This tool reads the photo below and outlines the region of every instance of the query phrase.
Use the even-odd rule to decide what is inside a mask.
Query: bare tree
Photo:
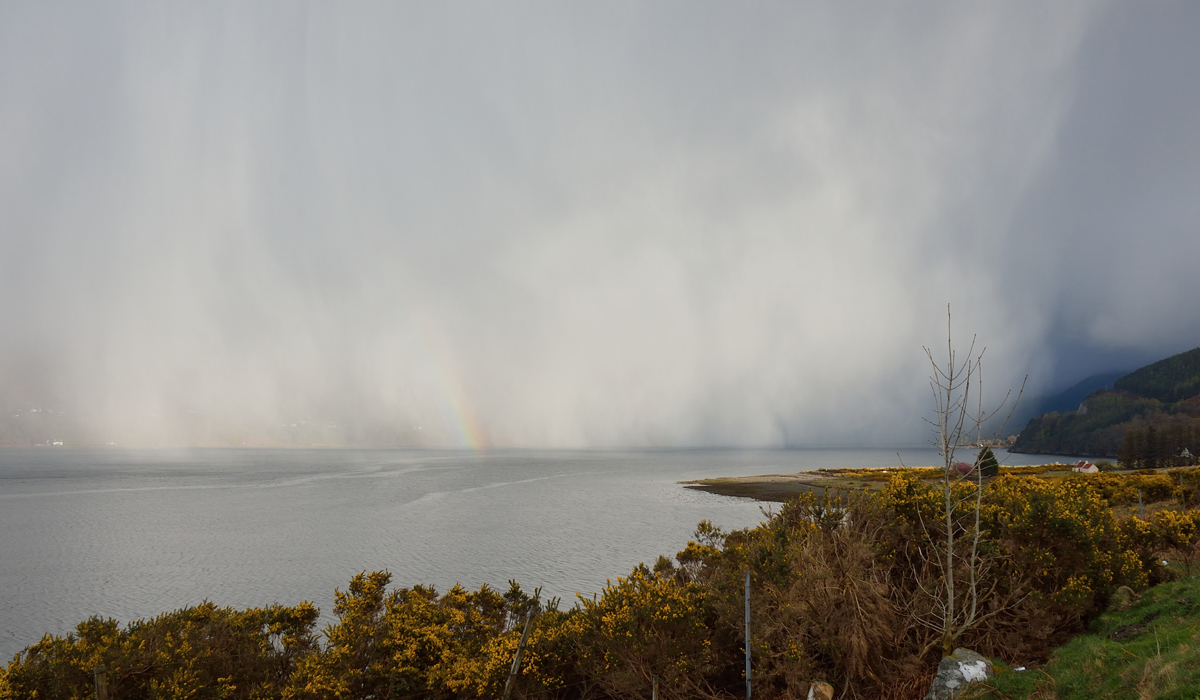
[[[965,359],[960,360],[953,345],[949,304],[947,310],[947,355],[942,365],[929,347],[923,348],[932,366],[930,382],[935,408],[934,418],[927,421],[933,429],[936,445],[943,458],[943,472],[939,483],[944,522],[944,549],[935,559],[942,573],[942,593],[937,596],[943,653],[949,655],[961,635],[999,610],[983,614],[980,608],[980,581],[986,562],[981,561],[979,553],[983,483],[981,470],[976,462],[970,470],[959,470],[955,451],[974,435],[977,444],[982,442],[983,426],[1001,412],[1011,397],[1011,390],[994,410],[984,412],[982,392],[982,362],[986,348],[976,351],[976,337],[972,337]],[[998,438],[1016,407],[1024,388],[1024,383],[994,437]],[[965,573],[965,581],[958,581],[957,573]],[[936,541],[925,527],[926,534],[932,542]]]

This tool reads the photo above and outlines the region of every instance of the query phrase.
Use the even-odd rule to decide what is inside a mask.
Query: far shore
[[[937,479],[942,474],[943,466],[922,467],[852,468],[820,469],[790,474],[777,474],[699,479],[679,482],[686,488],[727,496],[745,498],[767,502],[784,502],[806,493],[813,492],[819,495],[851,490],[881,490],[892,476],[899,473],[911,473],[928,480]],[[1036,474],[1046,477],[1062,476],[1068,473],[1073,465],[1061,463],[1038,465],[1001,467],[1001,473],[1020,474]]]
[[[815,471],[792,474],[776,474],[736,477],[721,477],[680,482],[687,488],[720,495],[738,497],[769,502],[785,502],[807,492],[823,493],[831,489],[849,489],[878,488],[883,484],[872,479],[855,479],[835,476]]]

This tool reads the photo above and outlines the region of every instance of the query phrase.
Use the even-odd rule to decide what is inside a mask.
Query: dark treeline
[[[1200,420],[1161,424],[1134,422],[1125,433],[1118,455],[1118,463],[1124,468],[1148,468],[1153,469],[1193,465],[1197,462],[1195,455],[1200,454]]]
[[[1084,401],[1079,411],[1064,413],[1048,413],[1031,419],[1013,446],[1014,451],[1032,453],[1086,455],[1101,457],[1116,457],[1126,431],[1136,421],[1163,420],[1171,409],[1157,400],[1111,391],[1094,394]]]

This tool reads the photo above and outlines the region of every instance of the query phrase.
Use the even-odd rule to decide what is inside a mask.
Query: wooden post
[[[746,700],[751,700],[751,643],[750,614],[750,570],[747,568],[745,572],[745,670]]]
[[[1140,519],[1145,520],[1144,507],[1143,505],[1142,490],[1138,488],[1139,506],[1139,513]]]
[[[658,700],[657,690],[658,692],[658,675],[653,675],[652,696],[652,700]]]
[[[97,700],[107,700],[106,673],[106,669],[105,665],[101,664],[94,668],[94,676],[96,696]]]
[[[514,659],[504,691],[503,696],[503,700],[508,700],[514,679],[518,672],[521,657],[524,646],[525,646],[533,616],[532,608],[527,614],[523,631],[515,654]]]

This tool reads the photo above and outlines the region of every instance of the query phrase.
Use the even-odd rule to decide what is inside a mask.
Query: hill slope
[[[1089,396],[1097,391],[1113,389],[1115,381],[1127,375],[1128,371],[1098,374],[1091,376],[1058,393],[1045,397],[1040,400],[1036,414],[1040,414],[1052,412],[1068,412],[1076,410],[1080,404]]]
[[[1121,457],[1123,461],[1140,466],[1158,466],[1172,459],[1185,448],[1195,455],[1200,452],[1200,347],[1148,365],[1116,380],[1112,390],[1097,390],[1082,400],[1076,410],[1051,411],[1031,419],[1011,449],[1018,452],[1052,454],[1072,454],[1103,457]]]
[[[1200,347],[1165,359],[1139,369],[1117,380],[1114,385],[1114,390],[1128,392],[1138,396],[1156,399],[1165,403],[1178,402],[1200,394]]]

